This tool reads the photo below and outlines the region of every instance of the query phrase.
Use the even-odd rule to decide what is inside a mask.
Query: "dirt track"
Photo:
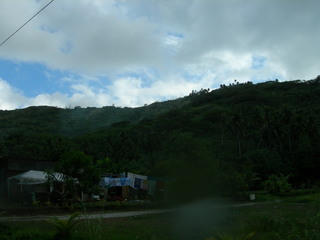
[[[127,212],[107,213],[94,213],[82,214],[77,218],[80,219],[87,219],[108,218],[117,218],[130,217],[144,215],[156,214],[173,211],[171,210],[147,210],[143,211],[131,211]],[[61,215],[57,216],[49,215],[45,215],[25,216],[16,216],[4,217],[0,217],[0,221],[42,221],[47,220],[53,217],[57,217],[57,218],[62,220],[67,219],[70,217],[70,213],[69,215]]]
[[[179,209],[157,209],[155,210],[133,211],[122,212],[106,213],[92,213],[82,214],[77,218],[80,219],[97,219],[101,218],[105,219],[110,218],[120,218],[137,216],[146,215],[157,214],[169,212],[179,211]],[[55,217],[62,220],[67,219],[69,218],[71,214],[59,215],[53,215],[47,214],[49,215],[45,215],[23,216],[7,216],[1,217],[0,215],[0,221],[44,221],[49,219]],[[242,207],[254,205],[259,204],[265,204],[269,202],[250,202],[252,203],[232,204],[222,205],[210,206],[213,208],[238,207]]]

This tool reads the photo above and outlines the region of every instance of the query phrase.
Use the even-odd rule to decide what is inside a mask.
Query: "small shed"
[[[14,202],[33,202],[39,200],[45,201],[49,192],[52,190],[47,184],[46,173],[42,171],[33,170],[29,170],[29,171],[7,178],[8,190],[8,197],[9,201]],[[58,173],[54,173],[56,180],[62,182],[62,174]]]

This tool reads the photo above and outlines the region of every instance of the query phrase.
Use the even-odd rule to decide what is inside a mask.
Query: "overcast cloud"
[[[98,107],[110,105],[135,107],[154,102],[185,96],[193,90],[204,88],[217,88],[221,84],[227,84],[236,79],[240,82],[252,81],[257,82],[278,79],[282,81],[300,79],[310,80],[319,75],[320,57],[320,30],[318,17],[320,6],[320,1],[313,0],[162,0],[56,0],[8,41],[0,47],[0,59],[3,64],[9,62],[16,68],[32,63],[42,66],[39,70],[44,76],[18,80],[11,74],[7,73],[8,68],[2,68],[0,72],[0,109],[12,109],[34,105],[49,105],[62,107],[75,106],[94,106]],[[0,5],[0,41],[4,40],[49,1],[45,0],[1,0]],[[28,87],[33,89],[33,94],[27,95]],[[21,81],[26,81],[23,88]],[[26,66],[25,73],[30,70]]]

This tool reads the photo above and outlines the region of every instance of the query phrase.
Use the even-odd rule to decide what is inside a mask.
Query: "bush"
[[[12,233],[12,229],[8,226],[3,224],[0,222],[0,239],[4,238],[6,236],[10,235]]]
[[[273,194],[278,194],[285,193],[291,191],[292,187],[290,183],[288,181],[289,176],[285,176],[281,174],[280,176],[277,176],[273,174],[264,182],[264,188],[268,193]]]
[[[57,232],[55,236],[55,239],[63,240],[68,239],[71,237],[71,231],[74,227],[75,225],[79,223],[79,221],[75,219],[79,216],[79,213],[74,213],[66,220],[61,220],[56,217],[54,217],[48,221],[54,226],[55,226],[58,231]]]

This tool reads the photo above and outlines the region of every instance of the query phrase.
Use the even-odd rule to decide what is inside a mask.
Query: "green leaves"
[[[281,174],[279,176],[272,174],[264,183],[264,187],[266,191],[273,194],[277,194],[289,192],[292,188],[292,187],[288,182],[288,180],[289,176],[285,176]]]
[[[69,196],[73,195],[75,187],[78,186],[79,190],[83,191],[84,193],[92,191],[94,187],[99,183],[100,177],[97,165],[95,164],[92,157],[83,153],[79,151],[71,151],[65,153],[57,163],[55,169],[58,172],[62,173],[64,181],[66,185]]]
[[[81,214],[78,213],[73,213],[68,219],[64,220],[59,219],[56,217],[54,217],[47,221],[49,222],[49,223],[56,227],[57,232],[55,235],[55,239],[64,240],[68,239],[71,235],[71,231],[79,222],[79,221],[75,219]]]
[[[255,232],[252,232],[248,234],[243,236],[236,236],[226,233],[220,234],[218,238],[215,238],[211,237],[204,240],[250,240],[254,238],[255,234]]]

